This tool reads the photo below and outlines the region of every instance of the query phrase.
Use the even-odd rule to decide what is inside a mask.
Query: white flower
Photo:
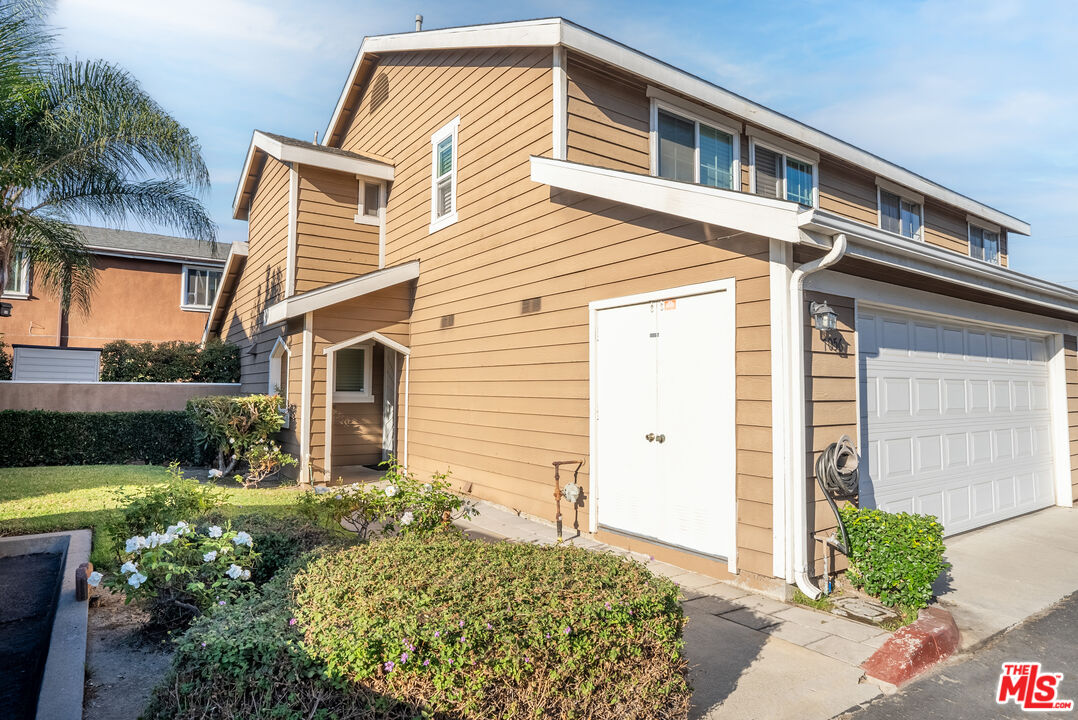
[[[95,571],[88,576],[87,581],[90,586],[97,587],[100,583],[103,577],[102,573]]]
[[[126,540],[125,549],[126,553],[132,553],[145,547],[146,547],[146,538],[142,536],[134,536]]]
[[[402,516],[400,521],[402,525],[410,525],[413,521],[414,517],[412,511],[406,511]]]
[[[187,522],[183,521],[179,521],[176,525],[178,530],[176,534],[187,534],[193,531],[193,529]]]
[[[212,538],[220,538],[222,534],[222,527],[214,525],[208,528],[208,536]]]
[[[398,494],[399,490],[395,485],[388,485],[385,489],[385,496],[392,498]]]
[[[244,569],[242,573],[241,574],[241,579],[246,580],[250,579],[251,574],[249,569]]]
[[[203,555],[203,561],[206,563],[212,562],[216,559],[217,555],[217,550],[213,550],[208,552]]]
[[[339,500],[343,499],[343,496],[341,494],[337,494],[335,497],[335,499]]]
[[[213,468],[208,471],[208,477],[213,478],[219,478],[223,476],[223,471],[219,469]]]
[[[229,437],[228,440],[229,444],[235,444],[235,440],[233,438]]]
[[[315,494],[321,495],[330,492],[330,488],[325,486],[315,486],[314,490]]]
[[[230,577],[234,579],[239,579],[243,572],[243,568],[235,564],[231,564],[229,568],[226,573]]]
[[[136,572],[128,578],[128,582],[132,587],[137,588],[143,583],[147,580],[147,576],[141,573]]]
[[[133,573],[137,572],[137,565],[131,561],[127,561],[122,565],[120,569],[123,574]]]
[[[253,541],[252,536],[245,532],[241,531],[236,534],[232,541],[237,545],[244,545],[253,546]]]
[[[424,483],[422,486],[422,492],[425,494],[429,492],[433,489],[433,487],[431,483]]]

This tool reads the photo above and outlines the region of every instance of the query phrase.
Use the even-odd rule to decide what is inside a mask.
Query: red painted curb
[[[960,635],[951,613],[937,607],[922,609],[915,622],[899,630],[861,666],[869,678],[896,686],[901,686],[951,655],[958,648]]]

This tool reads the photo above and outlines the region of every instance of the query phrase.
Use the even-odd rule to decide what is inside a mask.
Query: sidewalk
[[[689,621],[685,630],[686,652],[691,665],[690,678],[694,690],[692,718],[760,718],[809,720],[830,718],[880,694],[878,686],[860,683],[864,673],[859,667],[890,635],[876,628],[795,605],[790,605],[642,555],[580,536],[565,542],[590,550],[610,552],[640,561],[657,574],[669,578],[680,585],[684,594],[683,606]],[[525,518],[489,503],[479,502],[480,516],[458,523],[471,537],[554,544],[556,536],[552,525]]]

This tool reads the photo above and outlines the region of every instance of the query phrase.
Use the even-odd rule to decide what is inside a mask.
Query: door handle
[[[660,443],[664,443],[666,438],[664,434],[660,434],[655,437],[656,441]]]
[[[653,442],[656,438],[655,434],[653,433],[649,433],[645,435],[645,439],[649,442]]]

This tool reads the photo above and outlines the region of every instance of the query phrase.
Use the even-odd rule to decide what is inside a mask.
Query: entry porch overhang
[[[382,269],[300,294],[294,295],[267,308],[264,312],[263,320],[265,325],[282,322],[333,305],[360,297],[398,284],[415,280],[419,277],[420,262],[417,260]]]

